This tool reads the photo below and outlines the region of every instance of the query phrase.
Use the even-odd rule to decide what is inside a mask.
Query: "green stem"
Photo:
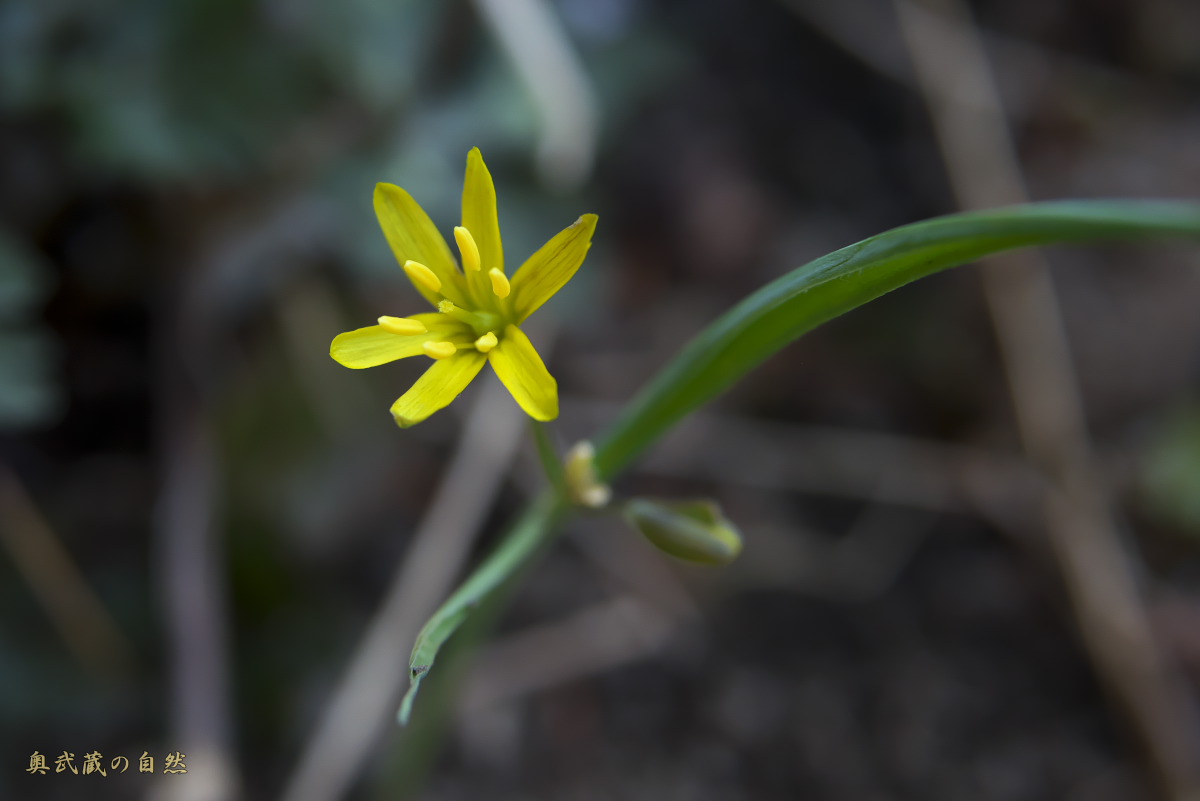
[[[553,441],[549,426],[542,422],[531,418],[530,423],[540,462],[549,481],[559,498],[567,498],[567,491],[566,480],[563,465]]]

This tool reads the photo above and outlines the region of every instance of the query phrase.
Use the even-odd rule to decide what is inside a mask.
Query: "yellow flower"
[[[402,188],[384,183],[377,184],[373,203],[382,229],[397,259],[416,288],[438,311],[401,318],[384,316],[374,325],[338,335],[331,344],[330,355],[344,366],[360,369],[423,354],[435,362],[390,408],[400,427],[412,426],[454,401],[488,361],[525,413],[540,421],[554,419],[558,414],[557,384],[519,325],[569,281],[586,257],[597,220],[596,215],[584,215],[541,247],[509,278],[505,273],[493,181],[477,147],[468,154],[462,202],[462,224],[453,231],[463,263],[460,271],[446,242],[422,208]]]

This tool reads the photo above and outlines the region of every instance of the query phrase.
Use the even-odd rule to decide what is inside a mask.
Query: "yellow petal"
[[[424,211],[406,191],[392,184],[382,183],[376,185],[374,199],[375,210],[382,229],[400,265],[410,261],[426,266],[441,283],[440,294],[424,284],[414,281],[414,285],[434,306],[443,296],[463,305],[463,281],[447,243]]]
[[[343,365],[355,369],[368,368],[407,357],[423,354],[423,343],[430,338],[428,334],[404,336],[393,333],[379,324],[339,334],[333,341],[330,350],[331,357]]]
[[[540,357],[525,334],[514,325],[508,325],[499,344],[488,353],[488,358],[494,370],[523,410],[535,419],[543,421],[552,420],[558,416],[557,382],[549,373]]]
[[[404,429],[426,419],[432,414],[450,404],[468,385],[480,370],[487,357],[475,350],[461,350],[453,357],[435,361],[407,392],[392,405],[391,412],[398,425]]]
[[[478,148],[472,148],[468,155],[462,200],[462,226],[469,230],[477,246],[483,274],[494,268],[503,269],[503,256],[497,212],[496,194],[492,178],[483,160]]]
[[[568,282],[582,263],[588,251],[598,217],[593,214],[585,214],[573,224],[555,236],[527,260],[511,279],[513,308],[518,323],[523,321]]]

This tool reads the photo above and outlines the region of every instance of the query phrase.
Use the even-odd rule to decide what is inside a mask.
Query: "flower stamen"
[[[453,342],[444,341],[430,341],[423,343],[422,348],[425,354],[436,360],[448,358],[452,356],[457,352],[457,347]]]
[[[454,230],[454,235],[462,257],[464,272],[478,272],[481,268],[481,261],[478,247],[472,235],[468,229],[462,226],[456,226]]]
[[[412,281],[424,287],[432,292],[440,292],[442,284],[441,281],[433,271],[424,264],[411,260],[404,262],[403,268]]]
[[[477,350],[482,353],[487,353],[497,346],[498,340],[494,332],[488,332],[474,341],[474,345]]]
[[[507,297],[511,291],[511,287],[508,279],[500,269],[496,268],[492,268],[488,274],[491,281],[493,291],[496,296],[503,299]]]
[[[403,336],[412,336],[427,333],[427,327],[420,321],[407,318],[401,318],[389,316],[382,316],[378,318],[378,324],[387,331],[391,333]]]

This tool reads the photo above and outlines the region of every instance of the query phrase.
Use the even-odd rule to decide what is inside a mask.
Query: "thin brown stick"
[[[1054,289],[1045,263],[1038,254],[1026,252],[987,259],[983,271],[986,296],[1007,373],[1023,449],[1055,486],[1044,511],[1048,536],[1086,647],[1099,675],[1127,717],[1169,799],[1194,801],[1200,794],[1195,754],[1200,753],[1196,716],[1174,666],[1165,659],[1151,633],[1132,567],[1104,490],[1094,476],[1084,412]],[[1022,202],[1027,197],[991,70],[967,10],[958,0],[894,1],[903,34],[931,114],[955,193],[966,209]]]
[[[940,513],[981,514],[1027,545],[1029,516],[1024,509],[1035,504],[1048,489],[1045,478],[1020,455],[893,433],[829,426],[809,426],[760,420],[719,411],[703,410],[688,417],[633,468],[637,474],[720,482],[771,491],[823,494]],[[618,413],[618,404],[566,396],[561,400],[566,415],[582,428],[602,425]],[[790,458],[794,453],[805,453],[805,460]]]
[[[85,670],[104,675],[114,675],[129,667],[133,661],[133,648],[101,600],[91,588],[66,547],[19,479],[5,465],[0,465],[0,541],[66,646]]]
[[[164,606],[171,671],[171,749],[185,752],[189,783],[161,781],[158,798],[168,801],[233,801],[241,796],[240,781],[233,749],[233,717],[228,626],[223,561],[223,544],[214,512],[218,469],[210,425],[199,402],[166,391],[176,399],[165,402],[161,447],[163,452],[163,487],[156,511],[160,592]]]

